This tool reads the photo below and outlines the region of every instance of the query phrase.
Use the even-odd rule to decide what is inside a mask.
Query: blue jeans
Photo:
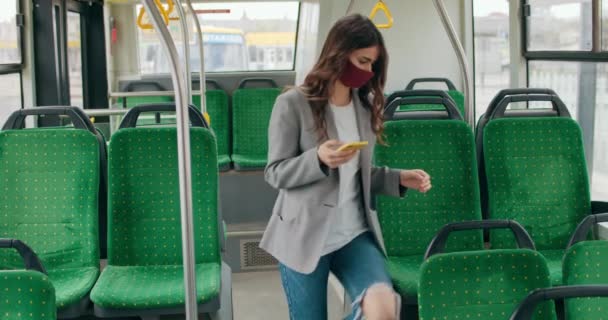
[[[283,264],[279,264],[283,287],[286,294],[291,320],[320,320],[327,319],[327,290],[329,271],[333,272],[340,281],[353,302],[352,314],[347,319],[358,319],[361,315],[360,302],[367,289],[375,284],[386,284],[392,289],[392,283],[387,271],[384,256],[377,246],[373,236],[370,232],[365,232],[340,249],[336,251],[321,257],[316,269],[311,274],[303,274],[293,270]]]

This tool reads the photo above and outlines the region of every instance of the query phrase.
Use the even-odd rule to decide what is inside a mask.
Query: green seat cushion
[[[51,282],[47,276],[39,272],[28,270],[9,270],[0,272],[0,312],[0,319],[45,320],[56,320],[55,290]]]
[[[415,191],[409,191],[403,199],[381,196],[377,197],[376,206],[388,256],[393,257],[423,256],[428,245],[441,227],[448,223],[481,219],[479,193],[473,136],[469,127],[463,121],[451,120],[402,120],[385,123],[386,146],[377,145],[374,154],[374,162],[376,166],[387,166],[393,168],[420,168],[429,173],[433,180],[433,189],[425,195]],[[449,240],[448,250],[467,250],[483,248],[482,239],[480,230],[455,233]]]
[[[247,169],[260,169],[265,167],[267,163],[267,155],[260,156],[249,156],[245,155],[233,154],[232,159],[236,166]]]
[[[114,134],[110,143],[109,168],[108,259],[108,265],[124,266],[182,265],[179,178],[177,152],[177,136],[175,128],[129,128],[120,130]],[[220,262],[218,231],[218,175],[217,152],[214,135],[208,130],[203,128],[190,128],[191,149],[193,210],[195,255],[196,263]]]
[[[595,284],[608,285],[608,241],[584,241],[576,244],[567,250],[563,263],[564,277],[563,281],[565,285],[588,285]],[[608,298],[580,298],[566,300],[566,319],[572,320],[593,319],[599,319],[606,318],[608,307]]]
[[[552,286],[558,286],[562,284],[562,262],[564,255],[564,250],[540,250],[540,253],[545,257],[550,274]]]
[[[232,114],[233,118],[233,160],[236,165],[243,167],[264,167],[267,161],[268,143],[268,127],[275,100],[282,90],[277,88],[257,88],[255,89],[239,89],[234,92],[233,97],[233,110]]]
[[[225,155],[218,155],[218,167],[220,168],[224,168],[228,166],[229,166],[232,161],[230,157],[229,156],[224,154]]]
[[[420,320],[443,319],[508,319],[518,304],[532,291],[538,288],[550,287],[549,272],[544,259],[538,252],[525,249],[499,249],[488,251],[474,251],[434,255],[422,264],[421,270],[419,294]],[[556,319],[552,301],[541,305],[537,310],[535,319]]]
[[[66,307],[79,302],[82,299],[91,291],[99,274],[99,269],[94,267],[89,267],[85,268],[80,268],[58,269],[48,271],[48,276],[52,282],[56,293],[56,304],[59,309]]]
[[[98,307],[118,309],[176,308],[184,305],[184,290],[183,269],[181,265],[167,265],[163,266],[108,266],[102,273],[91,295],[92,300]],[[204,263],[195,265],[197,296],[198,304],[205,303],[218,296],[220,289],[220,277],[221,269],[219,263]]]
[[[504,118],[489,121],[483,132],[483,143],[488,193],[489,219],[513,219],[523,225],[532,237],[538,250],[556,250],[565,248],[570,237],[580,221],[590,212],[589,184],[580,127],[574,120],[566,118]],[[492,234],[491,239],[493,248],[502,248],[513,245],[512,235],[507,231],[499,230]]]
[[[420,275],[419,271],[423,260],[423,256],[409,256],[405,257],[388,257],[387,264],[388,269],[395,288],[399,294],[407,299],[416,299],[418,288],[418,284]]]

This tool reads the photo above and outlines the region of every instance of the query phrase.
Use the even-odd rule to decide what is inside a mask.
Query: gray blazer
[[[270,219],[261,242],[260,246],[286,266],[301,273],[311,273],[315,269],[320,258],[330,227],[330,216],[334,214],[338,204],[339,182],[339,173],[337,169],[323,169],[317,155],[317,149],[320,144],[315,130],[313,114],[306,97],[297,89],[291,89],[278,97],[275,103],[270,122],[268,134],[269,143],[268,163],[265,169],[265,180],[273,187],[280,190]],[[383,239],[377,215],[374,210],[372,194],[380,193],[393,196],[402,196],[405,190],[400,184],[399,170],[372,167],[371,162],[376,139],[371,127],[371,113],[363,107],[355,89],[352,94],[361,140],[367,140],[370,144],[360,152],[361,174],[362,187],[366,220],[380,247],[384,250]],[[328,107],[326,111],[327,132],[330,139],[338,139],[332,111]]]

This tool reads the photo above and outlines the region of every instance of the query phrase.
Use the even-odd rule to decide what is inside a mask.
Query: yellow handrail
[[[169,17],[174,8],[173,0],[167,0],[167,8],[164,7],[160,0],[154,0],[154,1],[160,12],[165,23],[165,25],[169,25],[169,20],[174,20]],[[143,18],[145,14],[145,8],[146,7],[142,6],[139,11],[137,22],[138,27],[142,29],[149,30],[154,29],[153,25],[149,23],[144,23]]]
[[[387,29],[392,27],[394,21],[391,13],[387,6],[384,4],[383,0],[379,0],[373,8],[371,13],[369,17],[372,21],[373,20],[379,10],[383,11],[388,19],[388,23],[386,24],[376,24],[376,27],[379,28],[383,29]]]

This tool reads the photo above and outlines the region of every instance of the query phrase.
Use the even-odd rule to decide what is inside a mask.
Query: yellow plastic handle
[[[387,29],[392,27],[394,21],[391,13],[387,6],[386,6],[382,0],[379,0],[373,8],[369,18],[372,20],[374,19],[378,11],[381,10],[384,12],[388,20],[388,24],[376,24],[376,27],[382,29]]]
[[[145,23],[143,22],[143,18],[145,14],[145,7],[142,6],[139,12],[137,20],[137,24],[139,28],[146,30],[150,30],[154,28],[152,24],[150,23]],[[169,14],[168,10],[164,7],[160,1],[161,0],[154,0],[154,1],[162,16],[166,26],[169,22]],[[174,10],[173,9],[173,4],[172,0],[168,0],[168,9]]]
[[[179,20],[179,17],[171,17],[172,12],[173,14],[174,8],[174,4],[173,0],[167,0],[167,7],[166,12],[167,10],[167,15],[168,19],[172,21],[176,21]]]
[[[211,124],[211,120],[210,116],[206,111],[203,115],[207,123],[208,124],[210,125]]]

